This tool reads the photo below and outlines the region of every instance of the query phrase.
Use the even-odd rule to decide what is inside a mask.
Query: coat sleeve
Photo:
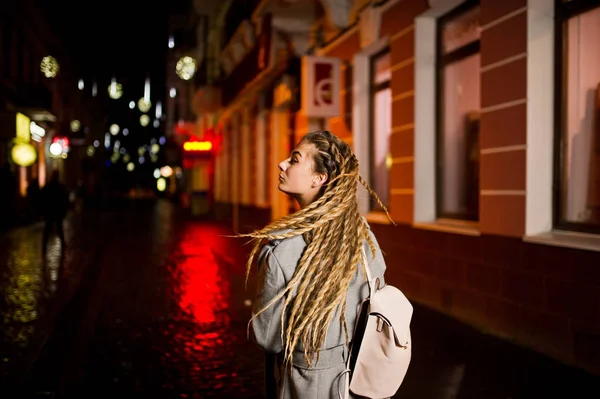
[[[268,248],[262,248],[267,252],[263,256],[259,256],[259,272],[256,296],[253,304],[252,319],[251,324],[252,337],[256,343],[266,351],[272,353],[280,353],[283,349],[283,345],[281,337],[281,320],[283,305],[285,297],[279,299],[257,316],[254,316],[281,292],[285,289],[285,282],[282,270],[277,259],[273,253],[273,248],[267,245]]]

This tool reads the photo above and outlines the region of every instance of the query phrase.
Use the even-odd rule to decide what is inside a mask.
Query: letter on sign
[[[340,115],[341,87],[341,63],[340,59],[331,57],[305,56],[302,59],[302,109],[304,114],[309,117],[334,117]]]

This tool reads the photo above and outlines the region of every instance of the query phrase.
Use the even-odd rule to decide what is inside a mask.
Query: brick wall
[[[527,56],[527,17],[526,0],[499,1],[481,1],[481,90],[480,173],[480,230],[487,233],[514,236],[523,236],[525,229],[526,125]]]
[[[394,161],[390,170],[390,212],[393,219],[398,222],[405,223],[411,223],[413,219],[414,187],[414,71],[414,19],[420,14],[427,10],[427,1],[423,0],[416,1],[400,1],[386,11],[381,18],[381,36],[389,36],[391,63],[392,117],[390,143],[390,153]]]
[[[487,332],[514,340],[518,343],[600,373],[600,253],[523,242],[525,219],[526,134],[527,0],[498,1],[481,0],[481,91],[482,111],[480,145],[480,236],[470,236],[411,228],[413,198],[410,189],[414,187],[412,161],[414,157],[414,17],[427,9],[424,1],[400,1],[382,16],[381,34],[389,36],[392,61],[392,133],[390,145],[393,158],[405,160],[394,163],[391,173],[391,189],[396,188],[399,194],[392,193],[392,217],[405,225],[396,226],[372,224],[385,253],[388,266],[387,279],[400,287],[413,300],[474,325]]]
[[[469,323],[486,332],[508,338],[539,351],[600,373],[600,252],[595,252],[525,243],[521,239],[488,235],[477,237],[415,229],[405,225],[396,226],[371,224],[385,254],[387,266],[386,279],[401,288],[410,299]]]

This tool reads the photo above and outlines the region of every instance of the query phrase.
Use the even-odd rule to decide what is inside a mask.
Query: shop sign
[[[38,125],[33,121],[32,120],[30,124],[30,128],[31,138],[37,142],[41,142],[42,139],[45,135],[45,129]]]
[[[335,117],[340,115],[341,109],[341,60],[338,58],[314,56],[302,56],[302,75],[301,79],[302,85],[302,109],[304,114],[308,117]]]
[[[212,143],[209,141],[186,141],[183,145],[184,151],[189,152],[206,152],[211,150],[212,148]]]
[[[30,118],[21,113],[16,113],[16,136],[19,141],[24,142],[30,142],[30,126],[31,122]]]

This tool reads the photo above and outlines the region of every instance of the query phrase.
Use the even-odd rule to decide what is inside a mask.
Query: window
[[[391,66],[390,51],[387,49],[371,57],[371,96],[370,107],[371,123],[370,148],[370,184],[381,200],[384,205],[389,208],[390,185],[389,180],[389,170],[391,166],[391,161],[389,147],[389,139],[391,131],[391,89],[390,85],[391,73]],[[371,198],[371,210],[377,211],[382,209],[375,200]]]
[[[555,173],[555,208],[554,225],[558,228],[600,233],[600,49],[597,44],[597,39],[600,34],[600,1],[571,0],[557,2],[557,56],[562,57],[557,64],[557,81],[556,110],[555,115],[557,119]]]
[[[438,218],[444,218],[477,221],[479,210],[479,130],[480,108],[480,27],[479,19],[480,11],[477,1],[468,1],[438,20],[437,59],[437,109],[436,172],[437,214]]]

